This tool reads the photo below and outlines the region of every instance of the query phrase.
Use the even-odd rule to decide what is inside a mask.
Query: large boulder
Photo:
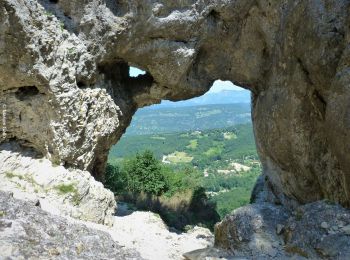
[[[266,203],[262,203],[258,204],[254,204],[239,208],[224,218],[222,222],[218,223],[215,228],[215,244],[216,246],[233,252],[235,256],[250,256],[254,259],[261,257],[270,258],[280,258],[285,257],[285,253],[283,250],[284,241],[279,235],[277,231],[277,227],[284,225],[289,217],[288,211],[284,207]]]
[[[237,209],[227,216],[219,223],[215,226],[215,244],[218,249],[208,249],[188,254],[188,259],[205,259],[196,257],[200,253],[206,257],[213,256],[222,256],[228,259],[330,259],[350,259],[350,210],[342,207],[329,201],[318,201],[298,207],[293,211],[289,211],[281,206],[265,203],[253,204]]]
[[[91,176],[89,172],[76,169],[67,169],[62,166],[52,164],[48,159],[36,159],[36,153],[31,149],[24,150],[15,143],[11,142],[12,143],[0,145],[0,190],[11,192],[15,198],[30,201],[41,206],[42,209],[57,215],[63,215],[73,217],[77,219],[113,226],[114,220],[114,215],[116,208],[116,204],[113,193],[103,187],[102,183],[98,182]]]
[[[0,259],[102,259],[142,259],[138,253],[132,249],[128,249],[120,245],[113,240],[110,234],[98,230],[92,229],[83,224],[73,222],[62,217],[49,214],[33,204],[19,200],[13,198],[11,194],[0,191]]]

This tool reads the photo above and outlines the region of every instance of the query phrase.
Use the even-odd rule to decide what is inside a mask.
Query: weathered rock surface
[[[14,197],[39,203],[43,209],[52,213],[59,215],[64,215],[87,221],[113,226],[114,221],[113,217],[116,207],[116,203],[112,192],[104,188],[102,184],[94,179],[89,172],[75,169],[66,169],[62,166],[54,165],[47,159],[35,159],[35,153],[30,149],[22,150],[14,141],[13,143],[0,145],[0,190],[8,191],[13,193]]]
[[[171,232],[159,216],[151,212],[134,212],[129,215],[121,217],[115,217],[115,222],[113,226],[110,230],[112,236],[120,245],[124,245],[127,248],[135,249],[143,258],[147,259],[156,260],[160,259],[164,260],[168,259],[181,260],[184,253],[203,248],[212,247],[214,243],[214,236],[207,228],[195,227],[187,232],[185,233],[179,233]]]
[[[108,150],[121,136],[137,108],[166,98],[175,100],[188,98],[205,93],[215,79],[229,80],[252,91],[253,103],[253,119],[259,153],[263,163],[266,180],[279,201],[285,204],[297,202],[306,203],[325,198],[350,206],[350,168],[348,154],[350,149],[349,124],[349,26],[349,0],[296,1],[292,0],[272,1],[239,0],[221,1],[146,1],[18,0],[0,0],[0,101],[3,106],[4,119],[0,125],[5,131],[2,141],[15,140],[23,145],[32,147],[43,156],[57,163],[90,171],[97,177],[102,178]],[[128,76],[128,65],[133,65],[145,70],[149,73],[134,79]]]
[[[137,252],[131,249],[127,249],[114,241],[108,233],[89,228],[82,224],[78,224],[71,222],[64,218],[49,214],[33,204],[14,199],[9,193],[0,192],[0,259],[142,259]]]
[[[215,236],[215,246],[228,251],[220,251],[217,249],[208,249],[195,252],[189,255],[188,259],[204,259],[195,257],[201,254],[206,257],[222,255],[225,259],[287,259],[291,258],[296,259],[350,259],[350,210],[344,208],[328,201],[319,201],[298,207],[295,211],[290,212],[286,208],[266,203],[253,204],[237,209],[230,215],[226,216],[224,220],[216,225]]]
[[[260,204],[253,204],[237,209],[230,215],[226,216],[224,220],[216,225],[215,230],[215,244],[217,247],[226,249],[232,251],[236,256],[257,258],[261,257],[268,258],[281,258],[286,256],[283,250],[284,240],[276,233],[278,225],[282,225],[285,224],[289,216],[288,212],[284,207],[274,205],[267,203],[262,203]]]
[[[127,216],[114,218],[114,227],[109,227],[90,222],[85,222],[50,214],[42,210],[40,205],[30,202],[14,199],[12,193],[0,192],[0,259],[128,259],[151,259],[178,260],[183,259],[182,254],[188,251],[213,246],[213,234],[205,228],[196,227],[186,233],[179,234],[169,231],[159,216],[150,212],[134,212]]]

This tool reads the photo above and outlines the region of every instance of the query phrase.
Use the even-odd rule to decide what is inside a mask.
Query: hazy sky
[[[229,81],[225,81],[217,80],[217,82],[216,80],[208,93],[214,93],[219,92],[223,90],[244,90],[241,88],[236,86],[232,83]],[[137,77],[138,75],[142,75],[146,73],[138,68],[130,67],[130,69],[129,73],[131,77]]]

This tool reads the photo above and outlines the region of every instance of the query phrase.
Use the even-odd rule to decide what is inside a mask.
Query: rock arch
[[[282,204],[305,203],[326,197],[350,207],[349,112],[349,20],[349,1],[234,0],[228,1],[183,0],[171,1],[133,1],[31,0],[1,0],[0,6],[0,101],[7,115],[0,125],[7,130],[3,142],[12,140],[35,149],[38,153],[66,166],[88,170],[101,179],[109,148],[121,137],[137,108],[158,102],[162,99],[181,100],[205,93],[216,79],[229,80],[252,91],[253,99],[253,119],[258,149],[264,168],[265,183]],[[133,79],[128,76],[129,63],[149,73]],[[30,95],[17,95],[34,88]]]

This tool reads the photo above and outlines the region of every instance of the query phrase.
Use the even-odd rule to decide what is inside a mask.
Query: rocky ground
[[[253,192],[255,203],[237,209],[216,225],[215,238],[209,230],[197,227],[185,233],[177,233],[167,227],[158,215],[150,212],[134,212],[128,208],[126,204],[118,203],[117,207],[112,193],[106,189],[87,172],[79,170],[70,170],[58,165],[53,165],[48,159],[36,159],[29,150],[19,152],[8,147],[0,152],[0,192],[0,205],[0,259],[62,259],[139,259],[184,259],[183,255],[188,259],[275,259],[302,258],[350,259],[350,210],[326,200],[288,208],[265,201],[273,201],[270,191],[258,186]]]
[[[135,249],[144,259],[183,259],[182,255],[187,252],[212,246],[214,242],[214,236],[208,229],[197,227],[185,233],[178,233],[169,231],[169,230],[158,215],[150,212],[133,212],[132,214],[122,217],[116,217],[113,228],[109,232],[115,240],[121,245],[123,245],[127,248]]]
[[[289,211],[281,206],[265,203],[253,204],[242,207],[236,210],[231,214],[225,217],[223,221],[216,226],[215,239],[215,244],[217,247],[227,249],[236,256],[246,259],[344,259],[350,259],[350,210],[328,201],[319,201],[298,207],[293,211]],[[213,254],[210,250],[199,251],[203,255],[207,256]],[[200,258],[190,258],[193,259],[202,259]]]
[[[150,212],[134,212],[125,216],[116,216],[112,227],[55,215],[42,210],[39,202],[29,201],[25,202],[14,198],[12,193],[0,192],[0,259],[165,259],[183,259],[183,254],[189,251],[208,247],[213,245],[214,239],[213,234],[207,229],[196,227],[187,233],[178,234],[174,232],[170,232],[158,215]]]
[[[350,259],[350,210],[326,201],[320,201],[299,207],[294,211],[286,211],[283,207],[266,203],[253,204],[237,209],[216,226],[215,239],[215,248],[213,234],[207,229],[196,227],[186,233],[179,233],[169,230],[158,215],[150,212],[133,212],[124,205],[119,207],[120,212],[114,219],[113,227],[56,215],[42,210],[39,201],[24,201],[13,198],[13,193],[0,191],[0,259],[180,259],[198,260],[203,259]]]
[[[41,209],[39,204],[34,204],[15,199],[8,193],[0,192],[0,259],[105,259],[142,259],[139,253],[134,250],[125,247],[115,242],[109,234],[95,229],[90,228],[83,224],[75,223],[65,218],[47,213]]]

